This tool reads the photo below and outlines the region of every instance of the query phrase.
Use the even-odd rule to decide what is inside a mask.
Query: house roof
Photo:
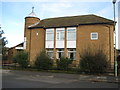
[[[53,18],[44,19],[40,21],[37,25],[36,25],[28,28],[45,28],[60,27],[75,26],[81,25],[85,25],[88,24],[86,25],[93,24],[112,24],[115,22],[113,21],[109,19],[108,19],[95,15],[91,14],[93,15],[88,15],[74,16],[63,17]]]
[[[35,13],[33,12],[32,12],[26,17],[37,17]]]
[[[22,48],[24,43],[23,42],[19,44],[17,44],[17,45],[10,48],[9,49],[9,50],[15,48],[15,47],[19,47],[20,45]]]

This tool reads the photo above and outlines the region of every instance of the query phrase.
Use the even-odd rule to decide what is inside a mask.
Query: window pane
[[[53,30],[46,30],[47,33],[53,33]]]
[[[64,52],[58,52],[58,58],[64,57]]]
[[[49,30],[48,28],[46,31],[46,40],[54,40],[54,29],[50,30],[52,29]]]
[[[64,30],[57,30],[56,32],[57,34],[56,39],[59,40],[64,40]]]
[[[57,40],[59,40],[59,33],[57,33]]]
[[[68,29],[67,34],[67,40],[76,40],[76,30],[74,29]]]
[[[98,33],[91,33],[91,39],[94,39],[92,40],[97,39],[98,39]]]
[[[53,50],[52,49],[48,49],[47,51],[47,55],[52,59],[53,59]]]
[[[92,38],[96,38],[98,36],[96,34],[92,34]]]
[[[67,39],[68,38],[67,40],[76,40],[76,33],[74,32],[68,32],[67,36],[68,35]]]
[[[47,33],[46,38],[46,40],[54,40],[54,34],[52,33]]]
[[[58,49],[57,52],[57,59],[61,59],[59,58],[64,57],[64,49]]]
[[[70,59],[74,59],[74,53],[70,53]]]
[[[58,58],[61,58],[61,53],[62,52],[58,53]]]
[[[75,29],[68,29],[69,32],[75,32]]]
[[[64,40],[64,32],[61,32],[60,35],[60,40]]]
[[[52,60],[53,56],[53,52],[47,52],[47,54]]]
[[[64,52],[61,52],[61,57],[64,57]]]
[[[72,60],[76,60],[76,50],[74,49],[69,49],[68,52],[68,58]]]

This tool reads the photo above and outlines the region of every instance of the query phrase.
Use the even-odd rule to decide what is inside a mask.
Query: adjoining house
[[[58,59],[62,57],[67,57],[71,59],[73,59],[73,66],[78,66],[78,65],[80,61],[80,55],[84,50],[84,48],[90,48],[94,51],[93,52],[99,47],[103,49],[112,67],[114,66],[114,38],[113,36],[114,32],[113,25],[114,27],[114,22],[111,20],[95,15],[91,14],[91,15],[69,16],[65,17],[51,18],[40,20],[35,14],[33,10],[32,11],[25,19],[24,39],[24,48],[28,53],[29,51],[29,59],[32,65],[34,63],[35,59],[35,58],[41,50],[46,50],[47,54],[56,62],[56,59]]]
[[[7,63],[9,64],[13,62],[13,58],[16,53],[24,49],[23,46],[24,43],[23,42],[15,46],[8,49],[8,58]]]

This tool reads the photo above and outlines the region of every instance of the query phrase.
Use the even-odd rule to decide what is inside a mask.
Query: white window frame
[[[64,49],[62,49],[60,50],[62,51],[58,51],[61,49],[58,49],[57,48],[56,58],[59,59],[61,59],[59,57],[59,53],[64,53]]]
[[[56,28],[56,40],[64,41],[65,37],[65,28]],[[64,33],[64,39],[63,40],[59,39],[61,38],[60,35],[61,37],[61,32],[58,32],[62,30],[63,30],[62,32]],[[58,35],[59,38],[57,38],[57,33],[59,33],[59,37]]]
[[[25,37],[24,36],[24,41],[23,48],[26,49],[26,42],[27,38]]]
[[[68,35],[69,30],[68,32],[68,30],[72,29],[73,30],[74,28],[75,31],[71,31],[71,32],[75,32],[76,34],[76,28],[77,27],[68,27],[67,30],[67,41],[76,41],[76,37],[75,36],[75,40],[69,40]]]
[[[73,60],[76,60],[76,49],[72,49],[74,51],[70,51],[71,49],[68,49],[68,54],[68,58],[70,58],[70,54],[69,56],[70,53],[74,53],[75,54]]]
[[[50,28],[52,29],[46,29],[46,41],[54,41],[54,28]],[[47,37],[48,39],[47,34],[51,34],[52,33],[53,35],[53,40],[48,40]],[[51,31],[53,32],[49,32],[50,31]]]
[[[91,40],[98,40],[98,32],[92,32],[90,36],[91,38]],[[92,35],[95,34],[96,34],[97,37],[95,38],[94,39]]]

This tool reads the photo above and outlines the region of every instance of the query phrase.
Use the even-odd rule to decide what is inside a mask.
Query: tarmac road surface
[[[2,75],[2,88],[118,88],[119,86],[118,81],[119,83],[118,77],[117,79],[112,76],[100,76],[88,75],[72,74],[55,73],[43,72],[26,71],[21,71],[11,70],[13,71],[7,70],[3,70]],[[109,83],[108,81],[109,78]]]

